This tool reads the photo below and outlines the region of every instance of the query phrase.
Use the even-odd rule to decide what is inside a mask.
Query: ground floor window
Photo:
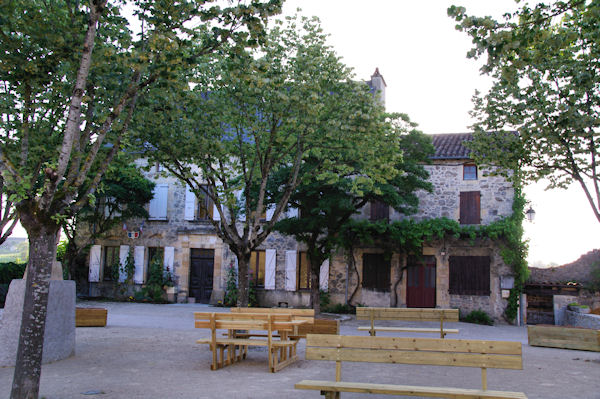
[[[103,279],[107,281],[118,280],[119,256],[119,246],[106,246],[104,253]]]
[[[449,261],[449,270],[450,274],[449,285],[449,290],[450,294],[463,295],[477,295],[486,296],[490,295],[490,256],[450,256]]]
[[[300,251],[302,252],[298,252],[297,261],[297,269],[298,275],[297,280],[298,290],[307,290],[311,288],[310,267],[308,261],[307,253],[304,251]]]
[[[263,287],[265,282],[265,274],[266,254],[264,250],[258,250],[256,251],[252,251],[250,260],[249,271],[249,283],[256,286]]]
[[[148,247],[148,255],[146,267],[146,277],[147,275],[146,281],[150,281],[152,270],[153,263],[158,270],[158,264],[160,267],[160,272],[162,273],[163,266],[164,260],[164,247]]]
[[[390,260],[383,254],[363,254],[363,277],[362,286],[365,288],[386,292],[390,291]]]

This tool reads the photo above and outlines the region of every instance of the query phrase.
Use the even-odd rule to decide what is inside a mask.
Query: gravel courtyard
[[[215,371],[210,370],[211,355],[207,345],[195,345],[196,338],[209,336],[208,330],[193,328],[193,311],[229,311],[198,304],[177,304],[161,305],[130,303],[94,302],[84,301],[77,306],[108,308],[108,322],[105,328],[77,328],[76,353],[73,357],[43,366],[40,396],[47,399],[174,398],[321,398],[318,392],[295,390],[294,384],[303,379],[335,379],[335,366],[333,362],[313,361],[304,360],[304,339],[298,346],[300,360],[275,374],[268,373],[266,348],[251,348],[246,361]],[[461,329],[459,334],[451,334],[450,338],[522,341],[524,370],[488,370],[488,389],[525,392],[530,399],[565,399],[569,398],[600,399],[600,353],[593,352],[534,347],[528,346],[526,328],[502,325],[498,326],[482,326],[465,323],[448,323],[448,327]],[[470,368],[358,363],[343,363],[342,379],[349,381],[480,388],[481,374],[479,369]],[[0,368],[0,398],[9,398],[14,367]],[[341,323],[341,333],[345,335],[367,335],[367,332],[358,332],[356,326],[365,324],[347,316]],[[389,396],[342,394],[344,398],[376,398]],[[435,334],[419,334],[419,336],[436,338]]]

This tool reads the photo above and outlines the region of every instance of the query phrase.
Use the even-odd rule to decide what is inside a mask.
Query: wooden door
[[[434,308],[436,305],[436,264],[434,256],[424,256],[419,258],[413,257],[409,258],[407,273],[407,307],[420,308]]]
[[[214,250],[210,249],[191,249],[190,258],[190,284],[189,289],[190,297],[194,297],[197,303],[209,303],[213,288],[214,258]]]

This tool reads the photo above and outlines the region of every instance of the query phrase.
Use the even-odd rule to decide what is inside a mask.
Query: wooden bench
[[[200,344],[208,344],[212,352],[212,359],[211,370],[215,370],[246,358],[248,346],[260,346],[267,347],[269,371],[274,372],[278,371],[297,360],[297,340],[291,340],[286,335],[294,331],[305,321],[292,320],[292,316],[288,314],[275,315],[246,313],[242,314],[229,313],[194,312],[195,328],[210,328],[211,338],[196,340]],[[240,337],[235,335],[236,330],[257,331],[266,331],[265,339],[255,339],[247,337]],[[218,337],[218,330],[227,330],[227,337]],[[274,339],[275,331],[281,339]]]
[[[375,336],[377,331],[400,332],[437,333],[439,332],[440,338],[444,338],[447,333],[458,333],[459,329],[444,329],[443,321],[454,322],[459,322],[459,309],[417,308],[394,308],[372,307],[356,307],[356,316],[357,320],[370,320],[370,326],[364,326],[358,327],[358,330],[365,331],[369,331],[371,336]],[[420,328],[396,326],[392,327],[374,326],[374,320],[391,320],[414,321],[439,321],[441,327],[437,328]]]
[[[317,335],[309,334],[307,337],[306,352],[306,360],[324,360],[336,362],[335,381],[305,380],[295,383],[295,389],[318,390],[328,399],[339,399],[341,392],[380,394],[470,399],[479,398],[498,398],[527,399],[523,392],[512,392],[488,390],[487,383],[487,368],[514,369],[522,369],[521,342],[443,339],[384,337],[363,336]],[[470,389],[447,387],[416,386],[342,381],[341,376],[342,361],[446,366],[481,367],[482,389]],[[375,372],[370,371],[366,374],[370,376]]]
[[[339,334],[340,328],[340,324],[338,320],[324,319],[320,319],[314,318],[314,309],[275,308],[243,308],[235,307],[230,309],[232,313],[257,313],[280,314],[291,314],[294,320],[306,320],[307,323],[299,325],[297,331],[288,335],[288,338],[295,339],[306,338],[306,334]],[[252,336],[265,336],[256,334]]]

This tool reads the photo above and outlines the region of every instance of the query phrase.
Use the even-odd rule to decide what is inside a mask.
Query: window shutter
[[[135,267],[134,276],[134,283],[139,284],[144,284],[144,258],[145,246],[135,246],[134,251],[134,263]]]
[[[480,211],[480,191],[472,191],[470,192],[460,192],[460,224],[481,224]]]
[[[154,197],[150,202],[149,211],[150,219],[159,220],[167,220],[167,210],[168,188],[168,184],[156,184],[154,191]]]
[[[286,278],[285,283],[285,291],[296,291],[296,279],[297,257],[297,251],[290,250],[285,252],[285,274]]]
[[[188,185],[186,185],[185,201],[184,210],[184,219],[188,221],[194,220],[195,216],[196,197],[194,193]]]
[[[389,205],[383,202],[379,201],[372,201],[370,204],[370,220],[389,220]]]
[[[234,194],[237,200],[238,205],[239,205],[241,209],[243,206],[244,201],[243,190],[236,190]],[[246,218],[245,213],[238,215],[238,217],[239,221],[244,222],[245,222]],[[248,211],[244,209],[244,212]],[[232,217],[231,214],[230,217]]]
[[[297,208],[293,207],[288,207],[286,214],[286,217],[289,218],[298,218],[299,213]]]
[[[487,256],[451,256],[449,259],[450,278],[449,283],[449,290],[450,294],[463,295],[475,295],[486,296],[490,294],[490,258]]]
[[[120,246],[119,255],[119,262],[120,266],[119,273],[119,282],[124,282],[127,278],[127,274],[125,270],[124,271],[125,268],[129,252],[129,246],[127,245],[122,245]]]
[[[275,289],[275,283],[276,261],[276,249],[267,249],[265,252],[265,289],[271,290]]]
[[[326,259],[323,263],[320,268],[320,279],[319,286],[321,290],[327,291],[328,289],[329,267],[329,259]]]
[[[164,263],[165,272],[167,271],[171,273],[172,276],[174,273],[174,265],[173,267],[174,261],[174,247],[165,247],[164,250]]]
[[[271,204],[267,206],[266,213],[266,220],[269,221],[271,220],[274,214],[275,210],[275,205]]]
[[[100,267],[101,261],[101,245],[93,245],[90,250],[89,270],[88,281],[91,282],[99,282]]]

